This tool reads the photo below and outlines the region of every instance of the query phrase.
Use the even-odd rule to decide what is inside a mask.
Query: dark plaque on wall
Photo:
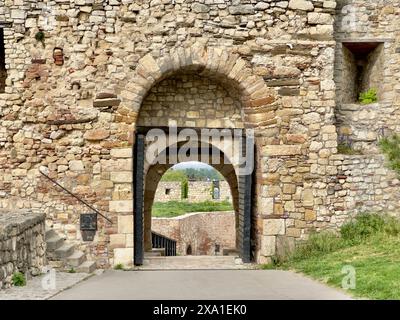
[[[86,214],[81,214],[80,217],[80,227],[82,235],[83,240],[86,241],[93,241],[97,230],[97,214],[95,213],[88,213]]]

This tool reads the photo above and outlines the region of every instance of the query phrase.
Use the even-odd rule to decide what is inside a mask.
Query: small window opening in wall
[[[216,243],[215,246],[215,255],[218,255],[220,252],[220,245]]]
[[[217,181],[213,181],[212,190],[212,194],[213,200],[220,200],[220,183],[217,179]]]
[[[4,36],[4,32],[2,28],[0,28],[0,93],[4,93],[5,91],[5,87],[7,74],[6,70],[5,61],[5,47]]]
[[[165,190],[165,195],[170,195],[171,191],[171,190],[172,189],[168,188],[166,189]]]
[[[342,90],[343,103],[353,103],[358,102],[360,93],[373,89],[377,90],[378,96],[379,97],[381,91],[384,67],[384,58],[383,51],[384,47],[382,42],[343,42],[342,85],[341,84]]]

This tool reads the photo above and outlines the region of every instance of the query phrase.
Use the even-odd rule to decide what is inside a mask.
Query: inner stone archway
[[[162,164],[158,163],[152,164],[148,164],[145,170],[144,197],[144,243],[146,251],[152,251],[152,230],[151,226],[152,220],[152,209],[154,202],[156,192],[160,181],[162,177],[174,164],[167,158],[167,164]],[[235,213],[236,235],[235,237],[237,241],[236,247],[238,247],[239,231],[239,192],[238,181],[235,166],[225,160],[223,153],[220,154],[219,164],[212,163],[211,158],[207,163],[220,173],[225,179],[229,185],[232,198],[232,201]],[[199,154],[203,151],[208,153],[210,149],[204,150],[204,144],[199,143],[198,147],[196,149],[196,153]],[[164,153],[169,154],[171,148],[168,148]],[[194,154],[192,160],[196,160],[197,156],[198,155]]]

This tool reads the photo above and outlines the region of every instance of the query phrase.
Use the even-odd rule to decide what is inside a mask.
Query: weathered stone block
[[[314,210],[306,209],[305,212],[305,219],[307,222],[311,222],[316,220],[317,216],[316,217],[316,212]]]
[[[196,13],[206,13],[210,11],[210,7],[207,5],[198,3],[194,3],[192,6],[192,11]]]
[[[295,10],[310,11],[314,10],[314,6],[311,1],[299,0],[290,0],[289,3],[289,8]]]
[[[110,212],[114,212],[125,213],[133,212],[133,201],[131,200],[124,200],[120,201],[111,201],[109,202],[109,206]]]
[[[303,191],[302,199],[304,207],[313,207],[314,205],[314,198],[313,191],[309,189],[307,189]]]
[[[111,152],[111,156],[115,158],[131,158],[132,156],[132,148],[121,148],[117,149],[112,149]]]
[[[128,267],[133,265],[133,249],[131,248],[118,248],[114,249],[114,266],[120,264],[121,264],[125,267]]]
[[[249,4],[246,5],[230,6],[229,9],[230,14],[235,15],[240,15],[253,14],[255,11],[253,5]]]
[[[260,213],[266,215],[270,215],[274,214],[274,199],[272,198],[264,198],[264,197],[260,199]]]
[[[285,233],[285,220],[283,219],[268,219],[264,220],[263,230],[263,234],[268,236],[277,235],[284,235]]]
[[[261,254],[264,256],[274,256],[276,251],[276,236],[262,236],[261,241]]]
[[[83,161],[78,160],[74,160],[69,162],[69,169],[72,171],[83,171],[85,170],[84,166]]]
[[[263,154],[267,156],[284,156],[297,155],[301,154],[301,146],[299,145],[268,145],[263,148]]]
[[[289,256],[295,249],[295,240],[293,237],[283,236],[277,236],[276,241],[276,256],[281,259],[283,260]]]
[[[133,215],[125,215],[121,216],[118,216],[118,233],[121,234],[133,234]]]
[[[117,183],[131,183],[133,180],[133,173],[130,171],[126,172],[111,172],[110,174],[110,178],[112,182]]]
[[[126,234],[111,234],[110,237],[109,249],[121,248],[125,248],[126,246]]]
[[[113,98],[114,99],[100,99],[94,100],[93,105],[95,107],[106,107],[119,106],[122,100]]]
[[[333,17],[329,14],[325,13],[311,12],[309,13],[308,14],[308,23],[311,24],[326,24],[326,25],[334,23],[333,22]]]
[[[90,130],[85,133],[84,137],[86,140],[93,141],[98,141],[103,140],[109,137],[110,136],[110,132],[108,130],[102,129],[93,129],[95,130]]]

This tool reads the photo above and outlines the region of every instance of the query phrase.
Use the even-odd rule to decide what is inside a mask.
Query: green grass
[[[377,102],[378,100],[377,90],[373,88],[359,94],[359,102],[364,105],[366,105]]]
[[[18,286],[21,287],[26,285],[26,278],[24,274],[20,272],[15,272],[13,275],[11,280],[14,286]]]
[[[362,152],[358,151],[354,149],[350,146],[346,144],[342,143],[339,143],[337,149],[339,154],[350,155],[362,155]]]
[[[120,263],[114,266],[114,270],[124,270],[124,265]]]
[[[310,276],[327,284],[341,289],[342,281],[345,276],[342,272],[343,266],[352,266],[356,272],[356,288],[348,292],[354,296],[380,300],[393,299],[400,299],[400,224],[399,220],[385,216],[380,216],[372,214],[364,214],[342,228],[340,236],[329,232],[313,235],[285,261],[277,261],[275,268],[297,271]],[[274,266],[264,266],[265,269],[270,269]]]
[[[400,174],[400,134],[396,134],[390,137],[386,137],[380,140],[379,144],[382,151],[386,156],[389,162],[390,168]]]
[[[231,203],[227,201],[219,202],[215,202],[209,201],[198,203],[194,203],[174,201],[163,203],[158,202],[154,203],[152,210],[152,216],[155,217],[171,218],[183,215],[187,213],[198,212],[205,212],[228,211],[232,211],[233,207]]]

